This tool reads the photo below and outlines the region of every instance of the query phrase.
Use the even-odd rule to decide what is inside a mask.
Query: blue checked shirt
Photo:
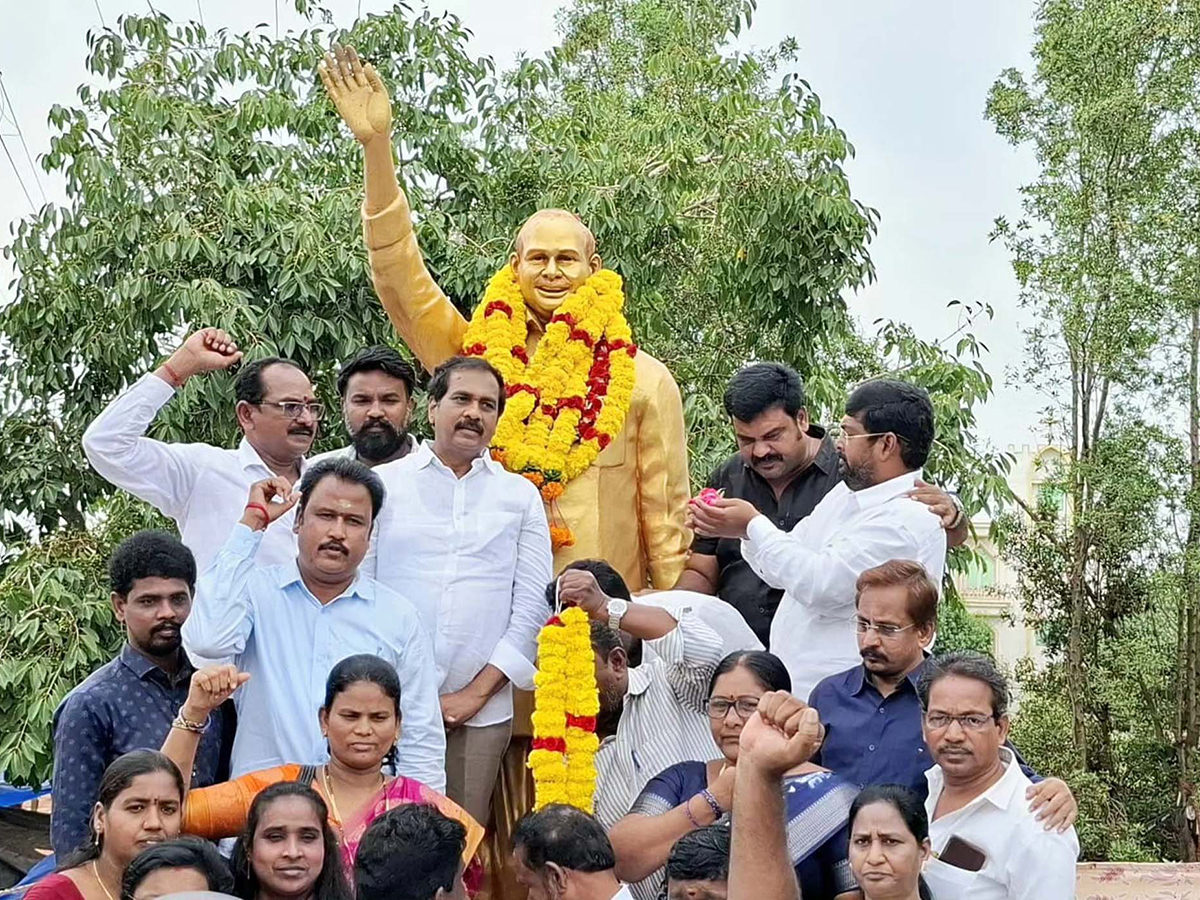
[[[174,679],[126,643],[119,656],[95,671],[64,698],[53,717],[54,755],[51,843],[58,858],[78,848],[88,836],[88,823],[105,768],[120,755],[137,749],[159,749],[167,736],[173,719],[186,699],[193,668],[185,658]],[[192,777],[192,786],[203,787],[227,778],[227,763],[222,767],[222,742],[233,735],[233,718],[222,709],[211,717],[198,747]]]

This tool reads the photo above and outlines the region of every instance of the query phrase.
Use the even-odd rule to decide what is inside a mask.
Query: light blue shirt
[[[443,792],[445,787],[445,736],[438,697],[438,676],[431,645],[414,607],[400,595],[362,574],[336,599],[322,605],[302,581],[296,562],[267,568],[256,565],[255,556],[264,535],[239,523],[198,582],[193,607],[181,631],[187,652],[206,659],[231,659],[252,678],[234,695],[239,719],[231,760],[232,777],[287,763],[318,764],[329,758],[318,720],[328,674],[337,661],[359,653],[376,654],[396,667],[401,685],[402,736],[398,746],[397,772]]]

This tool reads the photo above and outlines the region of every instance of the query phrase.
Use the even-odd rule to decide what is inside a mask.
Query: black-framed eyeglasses
[[[743,720],[749,719],[757,709],[760,699],[756,697],[742,697],[735,700],[724,698],[709,698],[704,701],[704,711],[711,719],[718,720],[724,719],[732,708],[738,717]]]
[[[261,407],[273,407],[277,409],[288,419],[299,419],[306,410],[314,420],[321,420],[325,410],[324,404],[320,402],[305,403],[297,402],[272,402],[264,401],[253,405]]]
[[[857,616],[853,619],[856,632],[861,635],[873,630],[883,639],[893,638],[906,631],[916,627],[916,622],[902,627],[891,624],[882,624]]]
[[[998,721],[998,717],[981,714],[972,714],[957,716],[941,713],[928,713],[925,718],[926,723],[930,728],[939,730],[949,727],[951,723],[957,722],[964,731],[980,731],[993,721]]]

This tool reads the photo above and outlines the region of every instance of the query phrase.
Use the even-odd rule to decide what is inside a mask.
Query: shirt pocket
[[[596,468],[612,468],[624,465],[627,454],[628,435],[624,432],[627,426],[623,426],[621,431],[604,450],[598,454],[593,464]],[[631,425],[630,416],[626,416],[626,425]]]
[[[933,896],[939,900],[967,900],[971,895],[972,888],[980,881],[980,873],[967,871],[945,863],[939,859],[931,857],[924,866],[923,873]]]

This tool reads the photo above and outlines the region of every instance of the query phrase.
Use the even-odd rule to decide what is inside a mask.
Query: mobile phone
[[[963,839],[957,836],[951,836],[942,851],[937,857],[941,862],[969,872],[980,872],[987,862],[987,856],[982,850]]]

